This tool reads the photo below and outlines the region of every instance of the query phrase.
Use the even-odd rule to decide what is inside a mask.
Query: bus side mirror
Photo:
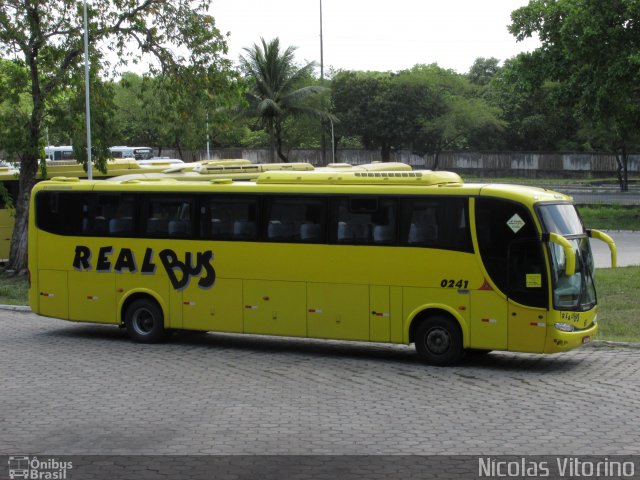
[[[561,235],[554,233],[549,234],[549,241],[558,245],[562,247],[565,255],[565,275],[570,276],[575,275],[576,259],[574,248],[572,244],[565,238]]]
[[[614,240],[610,236],[603,232],[598,230],[592,229],[587,229],[586,231],[588,236],[604,242],[607,243],[611,253],[611,267],[616,269],[617,265],[617,249]]]

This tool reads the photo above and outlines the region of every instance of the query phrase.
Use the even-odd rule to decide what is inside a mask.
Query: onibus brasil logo
[[[17,479],[50,480],[64,480],[68,478],[67,471],[73,468],[72,462],[68,461],[61,461],[53,458],[41,459],[37,457],[21,456],[9,456],[8,461],[9,476],[10,480]]]

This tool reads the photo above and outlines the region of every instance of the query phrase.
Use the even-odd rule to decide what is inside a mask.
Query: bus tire
[[[127,332],[134,341],[142,343],[155,343],[160,341],[165,337],[164,320],[162,310],[156,302],[150,299],[144,298],[140,298],[133,301],[126,309],[124,321]]]
[[[443,315],[436,315],[428,318],[419,324],[415,332],[415,346],[418,356],[423,360],[430,364],[438,366],[444,366],[456,364],[462,359],[463,355],[462,335],[459,326],[455,321]]]

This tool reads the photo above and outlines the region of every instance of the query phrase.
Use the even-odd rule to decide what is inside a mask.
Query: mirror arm
[[[565,274],[568,276],[575,274],[576,260],[575,252],[572,244],[565,238],[561,235],[554,233],[549,233],[549,241],[559,245],[563,248],[565,255],[566,260],[565,269]]]
[[[608,245],[611,253],[611,267],[616,269],[617,265],[617,249],[614,241],[612,237],[605,233],[599,230],[591,229],[586,230],[588,236],[604,242]]]

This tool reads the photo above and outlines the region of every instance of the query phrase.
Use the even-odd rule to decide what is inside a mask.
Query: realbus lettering
[[[141,270],[141,273],[146,274],[151,274],[155,273],[156,265],[152,262],[153,256],[153,250],[150,248],[146,248],[145,254]]]
[[[91,270],[91,251],[89,247],[78,245],[75,249],[75,254],[73,264],[74,269],[81,271],[84,270]]]
[[[181,290],[188,286],[192,276],[202,276],[198,281],[198,287],[204,289],[212,287],[215,281],[216,275],[214,268],[211,263],[214,255],[211,250],[200,252],[184,252],[184,262],[179,257],[172,249],[164,249],[158,255],[174,289]],[[114,251],[112,246],[100,247],[95,267],[97,271],[103,273],[114,271],[118,273],[128,272],[133,274],[138,271],[135,253],[131,248],[122,248],[118,251],[113,265],[110,258]],[[73,264],[74,269],[80,271],[92,269],[91,259],[92,253],[90,248],[79,244],[75,249]],[[155,274],[157,265],[153,262],[154,251],[150,248],[146,248],[141,270],[141,274]]]
[[[112,265],[108,258],[113,251],[113,246],[108,246],[106,247],[101,247],[99,251],[97,263],[96,267],[96,271],[101,272],[111,272]]]
[[[114,268],[116,272],[122,272],[123,269],[127,269],[131,273],[135,273],[137,270],[135,259],[132,251],[128,248],[122,248],[119,253]]]
[[[200,278],[198,282],[199,287],[205,289],[212,287],[215,281],[215,271],[210,263],[213,259],[213,251],[208,251],[204,252],[198,252],[197,257],[198,264],[206,270],[206,276]]]

